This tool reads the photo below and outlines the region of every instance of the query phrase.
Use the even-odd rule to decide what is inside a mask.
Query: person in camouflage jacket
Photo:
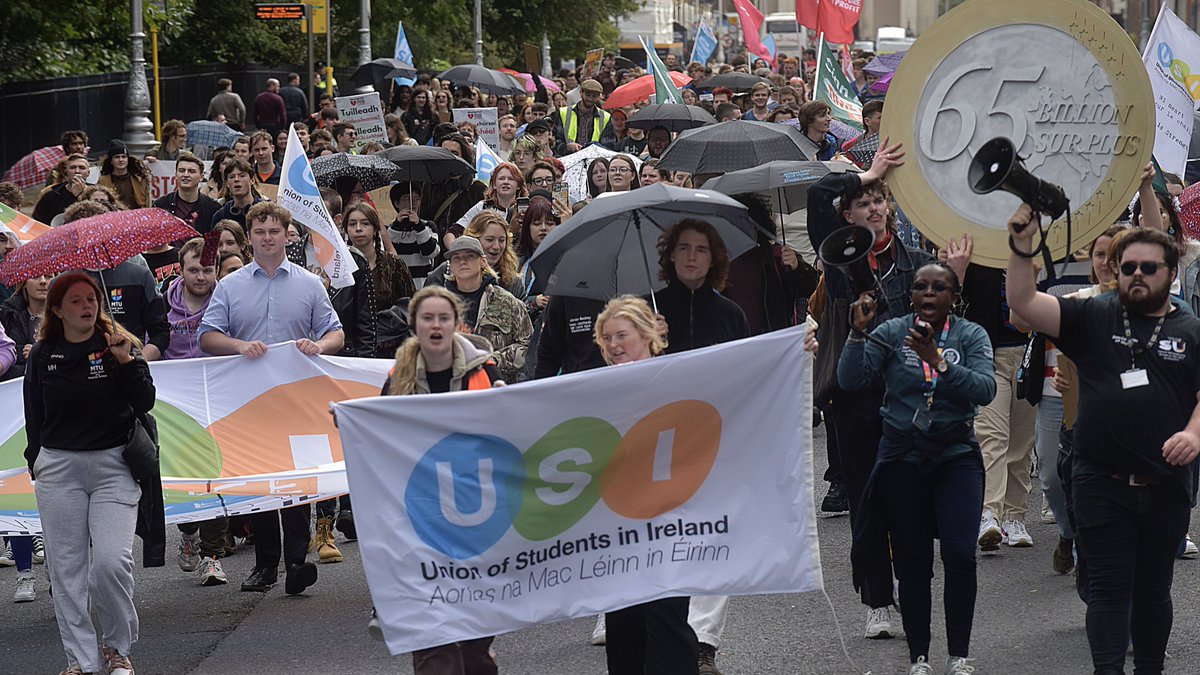
[[[479,270],[481,284],[470,283],[466,286],[476,290],[464,292],[453,275],[446,276],[444,285],[462,299],[468,309],[463,320],[468,322],[463,331],[483,337],[491,343],[500,370],[506,382],[516,383],[524,366],[527,349],[533,333],[532,325],[524,304],[500,285],[496,275],[482,258],[482,249],[477,241],[470,237],[460,237],[447,253],[452,263],[458,253],[466,254],[473,263],[468,269],[473,281],[475,270]],[[474,316],[473,325],[469,323]]]

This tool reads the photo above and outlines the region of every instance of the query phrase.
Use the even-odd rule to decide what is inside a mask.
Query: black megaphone
[[[1070,207],[1069,201],[1061,187],[1038,178],[1030,173],[1024,166],[1012,141],[1004,137],[996,137],[984,144],[975,154],[969,167],[968,180],[971,189],[978,194],[987,194],[999,189],[1012,193],[1031,206],[1034,211],[1050,216],[1052,220],[1058,220]]]
[[[875,241],[875,235],[870,229],[857,225],[847,225],[832,232],[820,243],[818,257],[826,267],[841,268],[849,279],[856,300],[862,293],[876,290],[877,280],[868,260],[868,256]],[[881,293],[875,293],[876,298],[877,311],[882,311],[885,300]]]

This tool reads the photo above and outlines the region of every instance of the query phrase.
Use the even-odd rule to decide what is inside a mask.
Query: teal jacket
[[[840,357],[837,371],[838,383],[844,390],[861,390],[869,387],[881,378],[886,388],[881,413],[884,424],[899,430],[913,430],[913,419],[918,407],[926,405],[923,388],[925,377],[920,356],[902,344],[916,316],[911,313],[885,322],[873,330],[872,337],[891,346],[887,348],[872,341],[862,342],[848,341]],[[996,394],[993,353],[987,333],[980,325],[953,315],[942,357],[950,364],[947,373],[938,377],[930,419],[933,433],[963,422],[971,425],[979,406],[989,403]],[[934,327],[934,340],[940,336],[942,326]]]

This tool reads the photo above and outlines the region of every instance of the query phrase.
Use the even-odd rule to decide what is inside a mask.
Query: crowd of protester
[[[806,142],[803,159],[849,162],[859,170],[827,175],[809,188],[807,209],[783,224],[762,195],[738,195],[761,232],[757,247],[733,261],[716,229],[702,219],[679,219],[659,241],[657,314],[643,298],[586,299],[551,294],[528,262],[545,238],[602,196],[660,183],[702,188],[701,177],[656,168],[677,135],[662,126],[644,131],[626,123],[648,100],[608,111],[602,102],[644,72],[606,55],[593,79],[569,69],[528,95],[494,96],[421,74],[412,86],[393,86],[386,99],[388,144],[361,144],[326,90],[311,111],[294,74],[268,83],[249,107],[224,79],[206,117],[250,132],[227,147],[188,147],[182,121],[164,123],[162,144],[142,158],[114,139],[100,161],[100,180],[90,186],[87,134],[64,132],[58,163],[38,192],[0,183],[0,201],[54,227],[106,212],[149,207],[148,163],[175,161],[177,189],[152,202],[206,235],[154,248],[112,269],[33,278],[0,290],[0,374],[25,380],[28,451],[46,537],[8,537],[0,565],[17,567],[16,603],[36,598],[32,565],[52,557],[54,605],[71,673],[132,673],[128,654],[137,634],[131,551],[136,504],[106,495],[133,492],[121,463],[125,429],[154,403],[148,361],[234,354],[257,359],[273,344],[291,340],[301,352],[396,360],[383,395],[405,395],[487,388],[697,349],[807,323],[818,420],[827,425],[828,487],[819,510],[852,516],[853,551],[827,552],[828,560],[849,560],[866,615],[865,638],[906,637],[914,674],[930,675],[930,588],[936,537],[944,569],[949,675],[968,673],[978,554],[1035,546],[1025,524],[1034,475],[1045,498],[1040,517],[1060,528],[1049,562],[1060,575],[1075,571],[1097,673],[1120,672],[1131,635],[1138,672],[1161,672],[1171,616],[1171,571],[1175,558],[1197,556],[1186,527],[1195,492],[1197,354],[1198,245],[1186,237],[1173,198],[1184,182],[1168,175],[1170,194],[1156,193],[1148,169],[1130,215],[1078,254],[1073,274],[1038,278],[1027,258],[1029,208],[1013,215],[1014,256],[1007,271],[972,264],[969,235],[938,251],[907,222],[887,187],[888,172],[904,162],[904,148],[878,136],[886,100],[863,69],[873,54],[855,52],[852,74],[863,108],[863,131],[844,139],[832,132],[830,105],[812,99],[815,56],[810,51],[777,63],[684,64],[668,53],[665,64],[692,77],[682,96],[726,124],[749,120],[796,126]],[[306,228],[263,193],[278,182],[290,126],[310,158],[410,145],[437,146],[475,165],[476,126],[452,121],[454,108],[497,107],[500,162],[486,182],[396,183],[386,191],[392,222],[353,181],[320,191],[358,266],[352,287],[338,289],[305,257]],[[315,531],[309,506],[180,526],[179,567],[210,587],[228,583],[220,559],[253,542],[256,566],[240,590],[266,593],[284,562],[285,592],[298,595],[317,582],[317,562],[342,562],[335,532],[355,540],[352,503],[347,497],[317,504]],[[598,621],[592,643],[607,644],[609,673],[715,673],[728,598],[667,598],[609,613]],[[862,294],[843,268],[823,265],[812,254],[826,238],[849,224],[871,231],[874,290]],[[418,672],[496,673],[490,637],[414,653]],[[556,191],[568,156],[595,144],[613,152],[588,162],[586,196],[572,201]],[[705,78],[743,71],[763,78],[745,92],[697,87]],[[1161,421],[1136,438],[1119,428],[1129,409],[1130,405]],[[95,399],[107,402],[85,429],[63,412]],[[106,643],[98,652],[88,602],[98,610]],[[88,356],[104,352],[100,378],[88,378]],[[289,299],[268,318],[261,310],[269,296]],[[110,305],[100,287],[125,293],[120,307]],[[102,505],[103,518],[79,516],[87,503]],[[1160,339],[1183,357],[1160,355]],[[86,550],[93,541],[90,586]],[[1031,354],[1045,369],[1030,373]]]

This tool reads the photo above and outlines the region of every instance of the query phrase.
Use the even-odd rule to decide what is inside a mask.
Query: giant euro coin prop
[[[1030,174],[1062,187],[1070,201],[1072,216],[1071,248],[1084,246],[1115,221],[1138,187],[1141,167],[1149,161],[1154,142],[1155,108],[1149,80],[1136,48],[1118,24],[1097,7],[1082,0],[970,0],[945,15],[921,36],[904,57],[889,88],[881,136],[905,145],[905,165],[890,172],[889,185],[901,207],[922,233],[940,246],[967,231],[974,237],[973,263],[1004,268],[1009,256],[1006,223],[1021,201],[1003,190],[977,195],[967,182],[971,158],[989,141],[999,136],[1011,139]],[[1051,229],[1046,242],[1056,260],[1069,252],[1065,217]]]

